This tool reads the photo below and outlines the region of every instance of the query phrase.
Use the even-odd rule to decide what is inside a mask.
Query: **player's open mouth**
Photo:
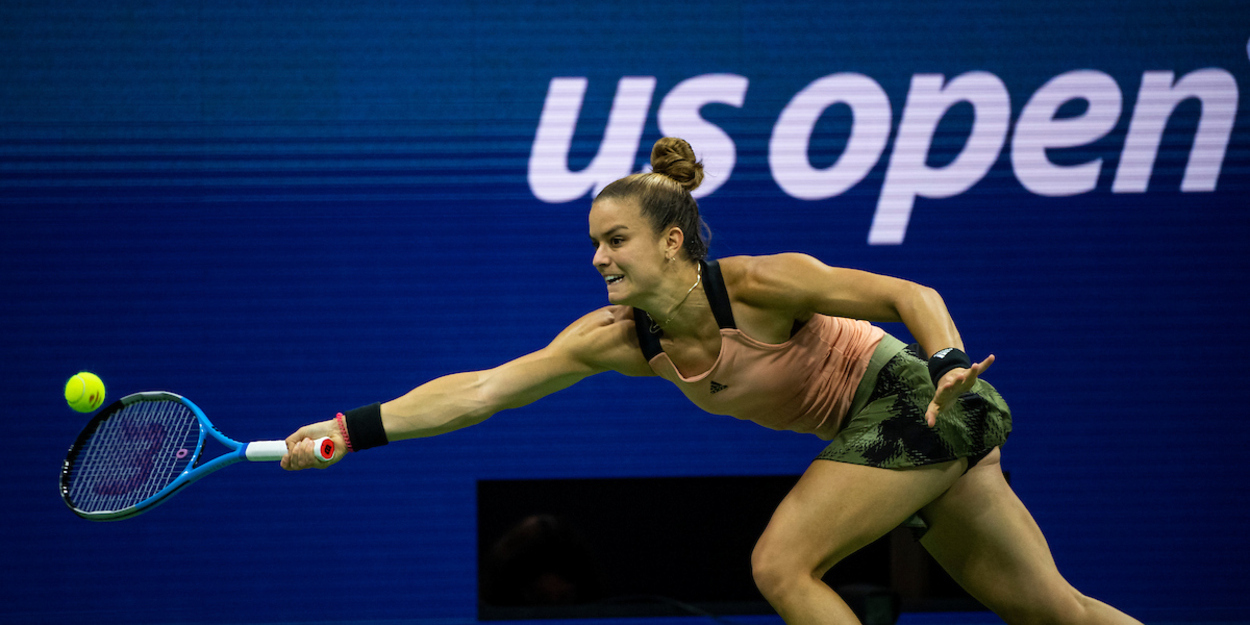
[[[605,280],[608,285],[612,285],[624,279],[622,275],[608,275],[610,276],[605,276]]]

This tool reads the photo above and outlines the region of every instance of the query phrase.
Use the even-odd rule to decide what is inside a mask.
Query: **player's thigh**
[[[1041,613],[1060,615],[1069,610],[1078,609],[1078,595],[1060,575],[1045,539],[1036,522],[1006,482],[999,463],[1000,452],[995,450],[922,511],[930,528],[921,542],[941,565],[973,596],[1004,618]]]
[[[755,548],[752,563],[756,573],[800,573],[821,575],[836,562],[866,545],[895,527],[924,505],[932,501],[958,479],[965,465],[963,460],[924,467],[892,470],[818,459],[808,469],[778,507]]]

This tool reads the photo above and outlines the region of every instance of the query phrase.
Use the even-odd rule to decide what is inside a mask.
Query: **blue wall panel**
[[[63,406],[59,386],[78,369],[99,372],[114,396],[158,387],[190,396],[237,439],[275,438],[342,409],[393,397],[441,373],[489,367],[543,345],[569,322],[606,301],[585,240],[590,193],[545,202],[546,184],[601,165],[606,180],[638,169],[661,133],[711,137],[695,147],[724,177],[700,203],[713,231],[712,256],[800,250],[834,264],[906,277],[942,291],[972,354],[999,356],[989,377],[1014,406],[1017,427],[1003,457],[1017,490],[1046,532],[1062,570],[1082,591],[1151,618],[1224,618],[1245,613],[1247,481],[1238,461],[1250,429],[1244,414],[1250,178],[1249,10],[1236,2],[958,3],[662,3],[482,2],[440,5],[358,0],[299,4],[230,2],[6,3],[0,8],[0,377],[9,406],[10,452],[0,616],[5,621],[219,622],[473,616],[476,606],[475,481],[484,479],[794,474],[821,448],[820,441],[702,414],[665,383],[607,374],[470,430],[361,454],[329,471],[286,474],[271,466],[233,467],[134,522],[94,525],[76,518],[58,501],[54,475],[83,418]],[[985,154],[985,171],[954,192],[922,191],[913,199],[901,241],[869,241],[887,190],[912,171],[923,186],[949,177],[997,114],[1005,124]],[[585,79],[574,132],[554,162],[535,158],[548,95],[560,79]],[[833,74],[856,75],[874,108],[828,98],[798,135],[776,130],[799,93]],[[924,115],[923,76],[984,78],[966,101],[951,103],[917,143],[903,121]],[[857,134],[887,109],[881,144],[839,193],[820,174],[851,164]],[[1048,114],[1033,96],[1074,72],[1085,81]],[[1133,141],[1160,139],[1144,191],[1125,174],[1153,151]],[[610,114],[617,100],[646,121],[614,127]],[[1169,97],[1172,81],[1187,78],[1203,98]],[[691,79],[711,76],[684,100],[664,98]],[[622,84],[650,85],[650,96],[619,101]],[[1053,118],[1079,126],[1072,139],[1044,123]],[[1040,166],[1015,148],[1042,143]],[[810,167],[814,180],[796,186],[787,176]],[[206,615],[188,592],[219,606]],[[1170,71],[1164,89],[1142,87]]]

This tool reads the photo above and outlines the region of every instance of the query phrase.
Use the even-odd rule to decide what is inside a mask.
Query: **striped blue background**
[[[339,410],[391,398],[441,373],[489,367],[543,345],[569,322],[606,301],[585,240],[589,198],[553,205],[537,201],[526,183],[526,167],[550,79],[581,75],[590,81],[568,166],[584,168],[597,152],[618,79],[654,75],[658,82],[637,159],[660,134],[654,114],[663,95],[688,77],[724,71],[751,79],[744,106],[709,105],[701,113],[734,139],[738,156],[732,178],[700,204],[713,231],[712,256],[801,250],[834,264],[907,277],[942,291],[973,356],[998,355],[990,376],[1016,411],[1016,429],[1003,457],[1016,489],[1043,527],[1062,570],[1079,589],[1149,619],[1228,620],[1249,611],[1245,521],[1250,491],[1241,463],[1250,429],[1245,411],[1250,216],[1249,11],[1237,2],[957,3],[597,3],[211,2],[171,2],[5,2],[0,8],[0,374],[9,432],[0,595],[0,619],[9,622],[251,622],[472,618],[476,611],[475,482],[488,479],[796,474],[820,450],[820,441],[701,414],[665,383],[607,374],[470,430],[360,454],[326,472],[283,473],[273,465],[229,468],[134,522],[92,525],[67,511],[55,491],[58,466],[84,419],[63,406],[60,385],[79,369],[100,373],[114,398],[137,390],[167,389],[193,398],[227,434],[239,439],[277,438]],[[772,179],[767,161],[769,135],[785,103],[813,80],[838,72],[865,73],[888,93],[897,127],[913,73],[992,72],[1009,88],[1013,123],[1029,96],[1053,76],[1091,68],[1112,76],[1125,96],[1120,121],[1104,139],[1052,155],[1060,164],[1105,159],[1096,189],[1073,197],[1041,198],[1020,186],[1006,149],[985,178],[957,198],[917,201],[904,245],[865,243],[891,149],[861,183],[838,197],[812,202],[789,198]],[[1201,109],[1187,101],[1172,118],[1146,194],[1110,191],[1143,71],[1228,71],[1243,93],[1215,192],[1182,193],[1179,182]],[[834,163],[850,120],[833,109],[817,124],[812,164]],[[957,107],[940,126],[930,164],[954,158],[969,130],[969,111]]]

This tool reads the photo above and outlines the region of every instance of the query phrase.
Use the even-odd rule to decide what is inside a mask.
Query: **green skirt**
[[[936,427],[928,427],[924,415],[935,391],[927,369],[927,363],[909,350],[896,338],[886,335],[876,349],[863,379],[858,387],[842,429],[817,459],[829,460],[892,469],[922,466],[969,457],[969,467],[1006,441],[1011,429],[1011,414],[1003,398],[989,383],[979,379],[972,389],[939,415]]]

